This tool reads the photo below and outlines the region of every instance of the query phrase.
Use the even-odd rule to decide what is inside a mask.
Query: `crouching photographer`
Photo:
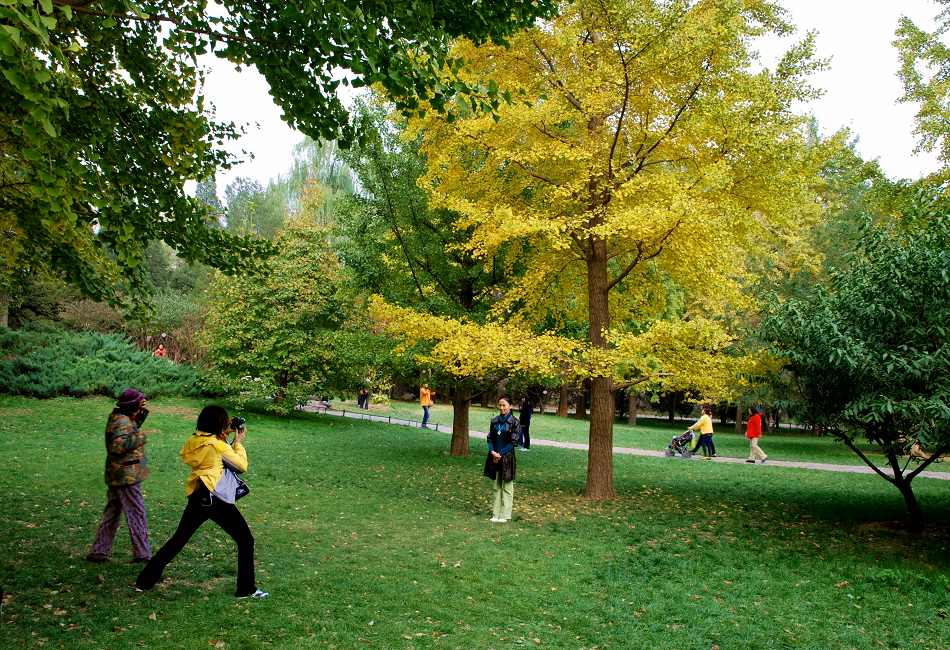
[[[152,588],[162,577],[164,569],[184,547],[192,536],[204,522],[210,519],[220,526],[237,544],[237,597],[265,598],[269,595],[257,588],[254,575],[254,540],[246,521],[235,505],[236,500],[248,492],[247,487],[236,475],[247,471],[248,459],[243,443],[246,433],[243,418],[230,419],[225,409],[218,406],[207,406],[200,412],[195,433],[189,437],[180,452],[181,458],[192,470],[187,479],[185,490],[188,500],[177,529],[171,538],[152,558],[137,577],[136,586],[144,590]],[[233,431],[235,435],[232,443],[228,444],[227,437]]]

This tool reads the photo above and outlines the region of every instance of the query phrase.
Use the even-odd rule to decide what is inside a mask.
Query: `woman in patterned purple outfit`
[[[105,466],[105,481],[108,487],[106,504],[94,543],[86,559],[92,562],[104,562],[108,560],[119,523],[120,515],[124,512],[130,533],[133,553],[133,562],[146,562],[151,558],[146,510],[139,484],[148,477],[148,468],[144,450],[146,435],[139,430],[148,413],[145,395],[136,389],[129,388],[121,394],[114,409],[108,419],[105,434],[105,443],[107,454]]]

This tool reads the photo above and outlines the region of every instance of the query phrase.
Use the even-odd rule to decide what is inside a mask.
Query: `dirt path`
[[[768,467],[784,467],[844,473],[873,474],[873,470],[865,465],[848,465],[795,461],[773,460],[769,459],[763,466]],[[328,415],[421,428],[420,421],[351,411],[341,411],[308,405],[304,410]],[[553,447],[586,451],[589,445],[582,443],[574,443],[532,438],[531,443],[532,447]],[[647,457],[665,457],[664,451],[627,447],[614,447],[614,453]],[[746,464],[744,458],[728,457],[719,456],[702,462],[698,456],[688,462],[700,462]],[[923,471],[917,477],[943,480],[950,480],[950,472]],[[451,434],[451,425],[431,425],[428,429]],[[485,432],[470,430],[470,436],[486,436]],[[881,468],[884,473],[891,474],[890,468]],[[756,463],[757,468],[763,464]]]

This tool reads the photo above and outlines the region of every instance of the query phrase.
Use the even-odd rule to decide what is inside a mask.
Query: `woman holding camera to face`
[[[237,597],[265,598],[267,593],[257,589],[254,578],[253,537],[245,520],[234,504],[237,481],[231,472],[226,471],[226,467],[240,473],[247,470],[248,460],[243,444],[246,431],[242,421],[238,420],[236,430],[225,409],[218,406],[206,406],[197,419],[197,429],[184,445],[180,453],[182,460],[192,468],[186,482],[187,504],[177,529],[171,538],[152,558],[137,577],[136,586],[141,589],[150,589],[159,581],[165,568],[183,548],[191,537],[204,522],[210,519],[219,525],[238,544]],[[233,444],[227,443],[227,436],[233,429],[235,433]]]
[[[151,555],[148,532],[147,515],[140,485],[148,476],[148,466],[144,450],[147,435],[140,429],[148,413],[146,395],[130,387],[121,394],[107,422],[105,440],[107,455],[105,467],[105,481],[108,487],[107,501],[93,545],[87,557],[90,562],[102,563],[108,561],[118,527],[121,513],[125,514],[132,542],[133,562],[147,562]]]

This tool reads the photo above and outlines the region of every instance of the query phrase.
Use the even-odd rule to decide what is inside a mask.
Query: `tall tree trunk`
[[[628,391],[628,424],[633,425],[637,424],[639,401],[639,394]]]
[[[457,390],[453,396],[452,400],[453,410],[453,428],[450,449],[450,456],[468,456],[470,452],[469,445],[469,418],[471,398],[471,393],[467,390]]]
[[[922,510],[909,482],[905,480],[901,480],[895,483],[904,499],[908,515],[908,526],[911,531],[915,532],[919,532],[923,530],[925,525],[925,518]]]
[[[736,409],[735,432],[740,434],[744,432],[743,425],[743,410],[741,402],[737,402]]]
[[[0,328],[9,328],[9,312],[10,296],[7,292],[0,291]]]
[[[576,419],[587,419],[587,406],[588,396],[590,389],[590,379],[585,379],[580,389],[575,395],[575,413],[574,415]]]
[[[895,485],[904,499],[908,517],[908,528],[913,532],[921,532],[925,525],[925,518],[922,510],[911,487],[911,483],[902,472],[899,459],[892,446],[886,448],[886,455],[892,470]],[[894,441],[897,437],[895,433],[890,438]]]
[[[590,499],[598,500],[614,498],[616,494],[613,484],[613,459],[612,450],[615,401],[613,383],[610,377],[592,377],[591,385],[591,409],[589,435],[589,452],[586,488],[586,496]],[[602,239],[591,239],[590,255],[587,260],[588,308],[590,331],[590,341],[593,348],[607,349],[606,332],[610,325],[608,295],[609,291],[606,244]]]
[[[557,416],[562,417],[567,417],[569,408],[569,392],[566,385],[562,384],[559,390],[559,398],[557,410]]]

